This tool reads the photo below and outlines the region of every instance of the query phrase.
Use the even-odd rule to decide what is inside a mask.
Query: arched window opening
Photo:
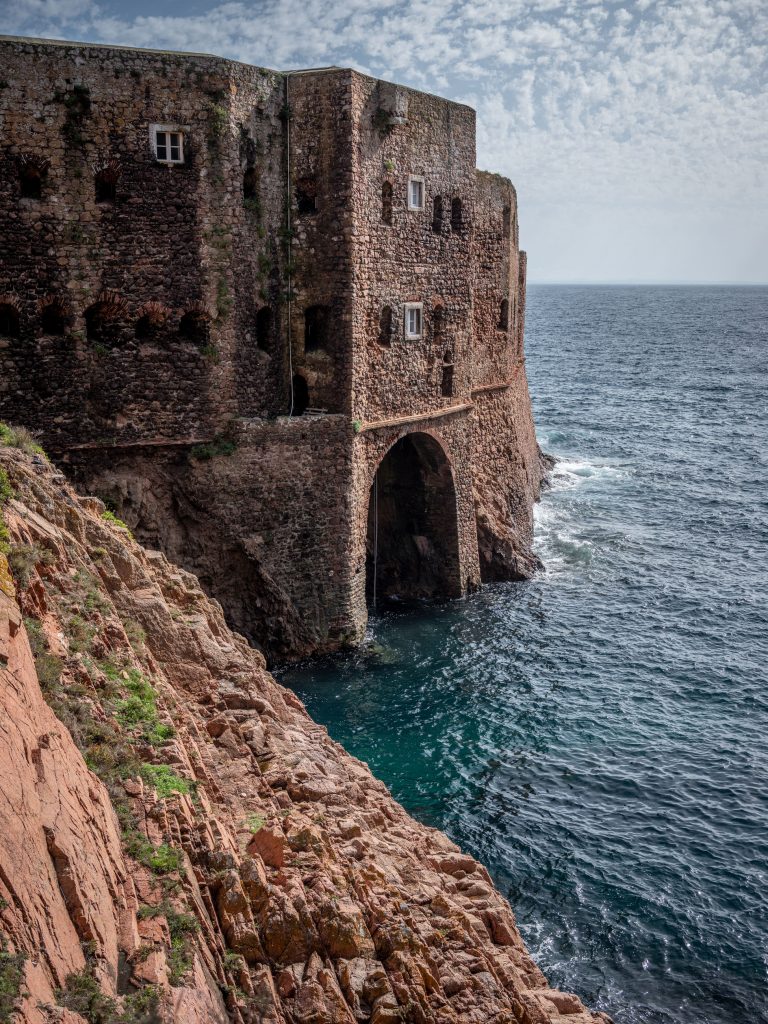
[[[453,355],[449,349],[444,353],[443,362],[441,388],[441,395],[444,397],[452,397],[454,384],[454,370]]]
[[[12,338],[16,338],[20,336],[20,322],[19,311],[12,303],[6,302],[0,302],[0,337]]]
[[[22,156],[19,160],[18,166],[20,194],[21,198],[37,200],[42,199],[43,183],[51,163],[47,160],[32,156]]]
[[[390,182],[385,181],[382,186],[382,213],[381,215],[382,223],[386,225],[391,225],[393,221],[393,187]]]
[[[204,311],[199,309],[191,309],[184,313],[179,323],[179,336],[198,345],[206,345],[209,340],[210,319]]]
[[[369,604],[380,605],[392,599],[414,599],[455,597],[461,593],[456,493],[449,461],[441,445],[432,436],[422,433],[411,433],[396,442],[380,463],[370,490],[366,548],[366,595]]]
[[[503,238],[509,238],[511,233],[511,206],[505,206],[503,210]]]
[[[438,343],[443,339],[445,328],[445,313],[443,304],[439,304],[434,307],[432,315],[432,320],[433,340]]]
[[[437,234],[442,233],[443,221],[443,197],[439,195],[434,197],[433,206],[432,231]]]
[[[114,203],[117,198],[117,185],[120,175],[120,168],[117,160],[111,159],[97,170],[94,177],[95,197],[97,203]]]
[[[258,310],[256,315],[255,326],[256,344],[259,349],[267,352],[271,350],[272,332],[272,315],[270,307],[265,306]]]
[[[309,392],[307,380],[302,374],[295,374],[293,377],[293,416],[300,416],[306,411],[309,406]]]
[[[304,316],[305,320],[304,345],[306,353],[328,348],[330,319],[330,311],[327,306],[317,305],[306,308]]]
[[[42,307],[40,321],[43,334],[53,336],[63,336],[66,332],[69,318],[64,304],[56,299],[47,303]]]
[[[309,215],[314,214],[317,210],[317,186],[315,177],[308,176],[298,179],[296,187],[296,201],[298,214],[303,215]]]
[[[500,302],[498,329],[507,331],[509,324],[509,301],[505,298]]]
[[[258,175],[255,166],[248,166],[244,172],[243,177],[243,196],[244,200],[254,200],[258,198]]]
[[[155,301],[151,301],[144,304],[139,311],[139,315],[135,327],[136,337],[141,340],[146,340],[155,337],[166,322],[168,317],[168,309],[160,303]]]
[[[385,305],[381,311],[379,321],[379,329],[378,342],[381,346],[388,347],[391,345],[393,322],[393,311],[391,306]]]
[[[92,305],[85,311],[86,337],[91,342],[97,344],[111,345],[117,340],[122,320],[126,312],[126,303],[117,295],[107,293],[108,297],[101,299]]]
[[[463,224],[462,202],[460,198],[457,197],[452,199],[451,206],[451,231],[455,233],[461,232]]]

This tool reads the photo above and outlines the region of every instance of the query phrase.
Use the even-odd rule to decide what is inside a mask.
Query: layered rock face
[[[42,456],[0,447],[0,463],[14,492],[0,507],[10,536],[8,559],[0,557],[0,1018],[19,1024],[135,1024],[139,1022],[307,1024],[501,1022],[594,1024],[607,1018],[587,1011],[575,996],[552,990],[524,948],[508,905],[496,891],[485,869],[441,834],[412,820],[361,762],[350,756],[310,719],[300,701],[266,673],[262,656],[226,627],[220,606],[205,596],[195,578],[135,543],[126,530],[108,521],[98,500],[78,497]]]

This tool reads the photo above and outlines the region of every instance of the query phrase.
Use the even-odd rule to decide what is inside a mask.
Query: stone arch
[[[499,312],[498,329],[504,331],[508,330],[509,324],[509,302],[507,298],[501,300],[499,307]]]
[[[116,292],[106,291],[101,293],[97,301],[87,308],[84,313],[87,340],[95,344],[111,346],[120,341],[120,333],[127,315],[127,303]]]
[[[443,445],[434,435],[424,432],[412,432],[400,437],[386,452],[376,468],[369,492],[366,547],[366,598],[369,604],[378,606],[393,599],[412,600],[456,597],[461,593],[458,514],[456,488],[450,459]]]
[[[137,319],[135,325],[135,334],[138,339],[143,340],[154,339],[160,334],[168,319],[169,315],[169,309],[158,301],[150,300],[142,305],[138,311]]]

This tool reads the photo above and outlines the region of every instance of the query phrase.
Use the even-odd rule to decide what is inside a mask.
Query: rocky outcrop
[[[226,626],[219,605],[205,597],[195,578],[135,543],[125,529],[105,519],[100,501],[76,496],[42,456],[0,447],[0,461],[15,492],[1,510],[10,534],[10,575],[0,559],[0,840],[0,1012],[14,1004],[13,1022],[125,1024],[141,1022],[307,1024],[425,1022],[594,1024],[605,1017],[588,1012],[575,996],[551,990],[523,946],[511,911],[482,866],[438,832],[412,820],[364,764],[349,755],[308,717],[300,701],[265,672],[263,657]]]

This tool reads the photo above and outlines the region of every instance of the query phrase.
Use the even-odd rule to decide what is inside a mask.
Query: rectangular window
[[[150,131],[150,136],[155,157],[160,162],[179,164],[184,163],[184,133],[178,126],[152,125]]]
[[[421,338],[423,333],[423,327],[422,323],[423,315],[423,305],[420,303],[410,303],[405,305],[405,319],[404,326],[406,339],[412,340]]]
[[[410,176],[408,182],[408,210],[424,210],[424,177]]]

